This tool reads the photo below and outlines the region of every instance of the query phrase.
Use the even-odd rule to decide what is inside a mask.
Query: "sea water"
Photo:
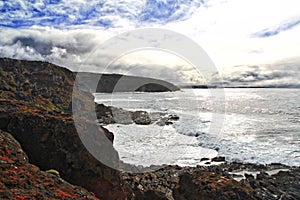
[[[174,92],[150,93],[127,93],[95,94],[96,102],[129,110],[142,110],[150,112],[159,112],[178,115],[180,119],[169,126],[160,126],[156,124],[144,125],[128,124],[130,125],[112,124],[105,126],[115,134],[114,145],[122,160],[128,163],[147,166],[154,164],[176,164],[184,166],[193,166],[199,164],[201,158],[209,158],[217,156],[225,156],[227,161],[233,161],[257,163],[279,163],[300,166],[300,89],[258,88],[235,88],[231,89],[184,89]]]

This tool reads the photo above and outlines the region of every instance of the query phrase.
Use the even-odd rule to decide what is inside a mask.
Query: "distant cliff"
[[[80,73],[79,77],[81,78],[84,83],[87,83],[87,85],[92,85],[91,81],[98,81],[96,92],[101,93],[124,92],[157,92],[176,91],[180,89],[178,87],[168,82],[161,80],[150,78],[143,77],[129,76],[118,74],[107,74],[85,73]]]

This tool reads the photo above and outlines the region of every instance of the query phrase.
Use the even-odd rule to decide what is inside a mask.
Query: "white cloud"
[[[272,77],[265,74],[283,74],[286,78],[274,76],[274,81],[278,81],[296,83],[300,78],[298,73],[287,73],[291,69],[283,68],[291,63],[298,71],[300,63],[299,57],[300,53],[300,24],[292,29],[284,29],[279,33],[270,37],[256,38],[252,35],[263,30],[275,30],[284,25],[284,23],[300,17],[299,10],[300,4],[299,0],[288,0],[284,1],[276,0],[243,0],[234,0],[226,1],[222,0],[208,1],[176,1],[180,8],[162,19],[163,13],[151,13],[151,7],[147,7],[145,1],[136,2],[131,0],[121,1],[108,1],[99,6],[99,1],[91,1],[73,0],[71,1],[63,1],[63,5],[49,5],[48,9],[62,15],[67,13],[70,24],[63,25],[59,28],[43,27],[38,25],[27,28],[16,29],[4,28],[0,29],[0,56],[14,57],[14,58],[46,60],[75,69],[82,63],[92,50],[107,39],[126,30],[147,26],[165,28],[184,34],[199,43],[207,52],[225,78],[229,80],[244,73],[253,72],[252,66],[259,66],[259,73],[264,77]],[[201,76],[195,75],[192,67],[180,58],[161,52],[146,51],[148,52],[137,52],[123,57],[114,63],[110,70],[123,73],[159,77],[164,77],[169,80],[182,77],[202,80]],[[94,70],[102,64],[104,59],[111,59],[110,54],[106,57],[89,59],[85,64],[88,70]],[[27,12],[14,13],[16,18],[25,18],[31,15],[31,5],[23,2],[20,7]],[[93,24],[100,20],[104,23],[108,23],[107,27],[102,28]],[[40,10],[45,9],[43,4],[37,2],[33,7]],[[251,80],[258,81],[253,77],[247,76],[244,81],[253,84]],[[73,24],[81,17],[86,24]],[[146,12],[150,12],[150,19],[142,19]],[[13,13],[7,13],[8,16],[13,18]],[[232,68],[241,65],[246,67],[240,68]],[[34,18],[38,23],[40,18]],[[42,48],[44,44],[48,49]],[[92,16],[87,17],[87,13]],[[141,69],[140,65],[145,66]]]
[[[262,30],[271,26],[276,26],[286,20],[294,18],[296,16],[300,16],[299,12],[300,2],[296,0],[290,0],[283,2],[278,0],[272,1],[264,0],[266,1],[252,0],[246,1],[234,0],[225,2],[217,1],[212,2],[208,8],[204,7],[200,7],[197,12],[187,21],[169,24],[167,27],[183,33],[197,41],[210,55],[218,67],[229,69],[232,65],[247,64],[260,64],[269,63],[287,57],[295,57],[300,55],[300,51],[298,47],[300,43],[300,39],[298,36],[300,31],[299,26],[292,29],[269,38],[252,38],[253,33]],[[252,52],[260,52],[260,54],[255,54]]]

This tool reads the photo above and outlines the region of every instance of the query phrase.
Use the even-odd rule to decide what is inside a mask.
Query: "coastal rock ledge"
[[[1,130],[0,131],[0,199],[63,199],[94,200],[99,199],[94,194],[81,187],[72,185],[59,177],[41,170],[36,166],[29,163],[27,155],[22,149],[19,143],[8,133]]]

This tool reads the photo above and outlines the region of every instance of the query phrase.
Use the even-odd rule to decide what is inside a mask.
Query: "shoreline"
[[[262,165],[228,162],[215,166],[207,166],[185,167],[165,165],[163,169],[158,167],[150,172],[125,163],[120,161],[118,152],[113,148],[114,134],[87,118],[80,118],[81,122],[80,130],[89,130],[91,134],[85,135],[98,150],[99,154],[106,155],[106,159],[112,163],[115,169],[106,166],[90,154],[81,141],[74,123],[74,117],[72,113],[72,102],[74,74],[68,70],[49,63],[1,59],[0,74],[1,78],[0,99],[0,129],[6,133],[1,141],[0,174],[2,178],[0,185],[0,198],[14,198],[18,196],[38,199],[43,195],[50,199],[88,199],[137,199],[230,199],[300,199],[300,166],[291,167],[280,164]],[[81,114],[89,113],[95,106],[93,95],[83,91],[77,91],[76,96],[77,103],[81,106]],[[228,173],[240,170],[255,170],[259,171],[256,177],[245,173],[245,179],[239,182],[233,179],[238,175]],[[131,114],[136,123],[149,123],[149,116],[143,111]],[[144,170],[143,173],[124,173],[117,170],[121,164],[134,170]],[[279,169],[286,168],[290,171],[283,171],[269,176],[266,171]],[[99,135],[106,137],[110,142],[97,141],[92,136]],[[104,106],[98,110],[101,116],[105,114],[106,110]],[[54,176],[45,171],[57,171],[60,177]],[[172,116],[163,121],[164,124],[171,122]],[[29,177],[33,182],[25,182],[23,177]],[[36,180],[40,185],[33,184]],[[93,108],[89,107],[92,102]]]

